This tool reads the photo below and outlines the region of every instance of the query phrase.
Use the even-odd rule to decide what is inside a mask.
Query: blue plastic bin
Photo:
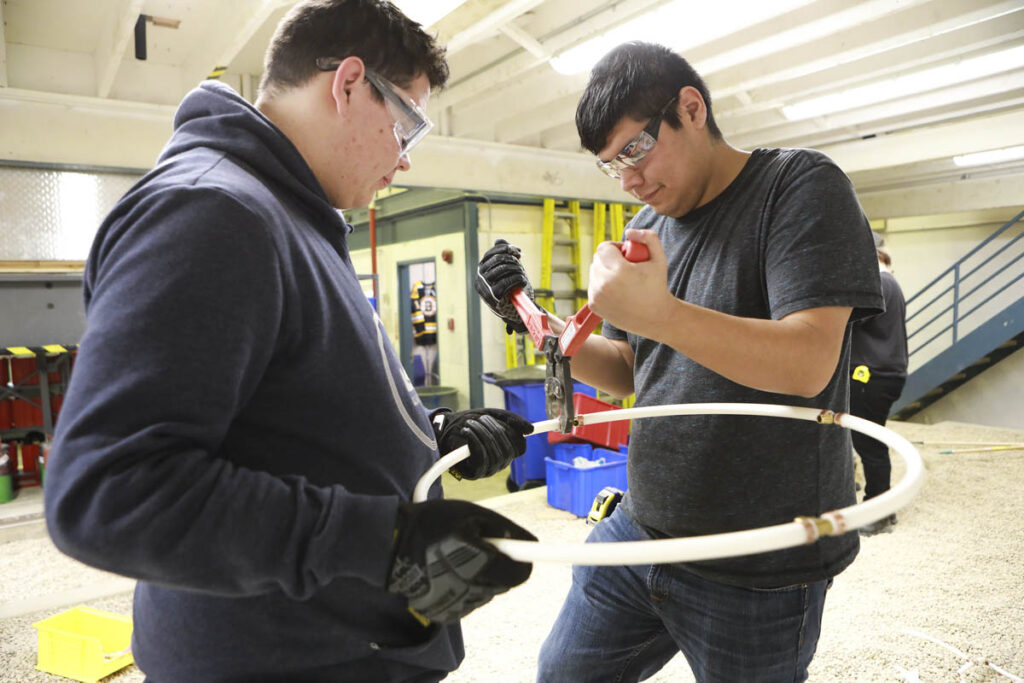
[[[506,382],[488,373],[484,373],[483,380],[501,387],[504,393],[505,409],[522,416],[531,422],[539,422],[547,419],[543,381],[527,383],[515,381]],[[554,456],[554,444],[548,443],[546,434],[527,436],[525,453],[511,462],[511,478],[516,486],[521,487],[529,480],[542,485],[546,478],[545,458]],[[596,395],[595,388],[579,382],[574,382],[574,391],[583,393],[592,397]]]
[[[624,491],[627,489],[627,458],[625,454],[608,449],[594,448],[587,458],[591,460],[605,459],[606,463],[587,468],[575,467],[571,460],[584,453],[578,448],[587,444],[556,444],[554,457],[545,459],[547,483],[547,503],[553,507],[566,510],[579,517],[586,517],[591,509],[594,498],[605,486],[612,486]]]

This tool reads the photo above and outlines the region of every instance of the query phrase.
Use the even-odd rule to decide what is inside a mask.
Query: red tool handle
[[[626,260],[632,262],[643,262],[649,260],[649,251],[645,243],[632,240],[627,240],[619,244],[620,251],[622,252]]]
[[[510,299],[524,323],[536,348],[542,348],[546,337],[553,336],[546,313],[527,296],[521,287],[511,292]],[[559,339],[559,344],[565,357],[573,355],[602,319],[591,312],[588,305],[584,305],[577,313],[566,320],[566,327]],[[644,243],[628,240],[618,245],[625,258],[631,262],[641,262],[649,259],[649,251]]]
[[[565,320],[566,326],[559,338],[559,344],[563,357],[571,357],[577,352],[602,319],[591,311],[587,303],[575,314]],[[649,250],[644,243],[631,240],[626,240],[618,245],[626,260],[635,263],[649,260]]]
[[[550,327],[546,313],[529,298],[522,288],[518,288],[511,293],[510,298],[520,317],[526,326],[536,348],[542,350],[545,337],[554,336]]]

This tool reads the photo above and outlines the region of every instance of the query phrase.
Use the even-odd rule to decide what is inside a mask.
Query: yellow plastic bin
[[[133,663],[133,657],[130,651],[132,620],[127,617],[83,606],[78,606],[33,624],[38,631],[37,670],[73,679],[85,683],[93,683]]]

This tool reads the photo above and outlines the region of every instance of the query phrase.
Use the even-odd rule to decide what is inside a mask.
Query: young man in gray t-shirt
[[[603,337],[591,337],[572,362],[573,377],[619,396],[636,393],[636,406],[697,402],[776,403],[848,411],[850,322],[882,311],[882,303],[870,229],[848,178],[827,156],[807,149],[760,149],[748,153],[728,145],[715,124],[706,85],[683,58],[660,46],[632,43],[617,47],[596,66],[576,112],[583,146],[598,155],[598,166],[646,205],[624,235],[649,247],[650,261],[630,264],[613,244],[599,245],[589,274],[590,309],[605,319]],[[825,594],[832,578],[852,562],[859,548],[856,532],[783,551],[674,565],[574,568],[573,586],[540,655],[539,681],[636,681],[651,675],[682,650],[699,681],[804,681],[817,643]],[[633,425],[628,464],[629,490],[623,504],[591,533],[590,541],[624,541],[721,533],[788,522],[798,515],[816,515],[855,503],[850,432],[794,420],[760,417],[706,415],[642,420]],[[522,324],[499,300],[526,279],[514,248],[501,242],[483,257],[479,277],[498,298],[489,302],[514,326]]]

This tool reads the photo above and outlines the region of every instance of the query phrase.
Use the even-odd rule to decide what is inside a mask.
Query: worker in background
[[[596,154],[598,169],[620,182],[622,189],[647,205],[633,220],[624,237],[646,244],[651,259],[631,264],[611,242],[599,246],[590,269],[588,297],[591,310],[605,319],[602,336],[591,336],[571,362],[573,377],[619,397],[635,393],[637,407],[680,403],[725,402],[782,404],[848,411],[850,322],[880,312],[882,303],[868,224],[846,175],[825,154],[803,149],[756,149],[750,153],[730,146],[715,123],[707,86],[685,59],[662,46],[632,42],[616,47],[596,65],[576,110],[582,146]],[[859,552],[856,532],[770,553],[670,565],[574,567],[572,587],[540,654],[538,681],[637,681],[651,676],[682,650],[699,682],[804,681],[817,644],[826,589]],[[717,534],[779,524],[855,504],[850,432],[802,421],[763,417],[702,415],[641,420],[632,426],[628,460],[628,491],[612,515],[593,527],[589,542],[619,542]],[[500,242],[483,256],[476,285],[486,301],[512,327],[523,324],[506,300],[510,291],[529,284],[514,247]],[[551,315],[556,332],[564,326]]]
[[[437,310],[438,306],[436,284],[432,282],[417,281],[413,284],[410,294],[411,320],[413,328],[413,358],[419,358],[423,369],[423,386],[433,386],[439,384],[439,378],[437,364],[438,353],[437,344]]]
[[[850,410],[852,414],[884,426],[893,405],[901,394],[907,377],[908,357],[905,317],[905,300],[901,289],[891,271],[891,257],[879,235],[873,232],[886,312],[875,317],[859,321],[852,327],[851,361]],[[861,460],[865,479],[864,500],[869,499],[890,489],[891,464],[887,444],[854,431],[852,436],[854,447]],[[860,528],[861,535],[870,535],[891,530],[897,519],[894,514]]]
[[[133,655],[148,680],[169,683],[228,681],[440,681],[464,656],[459,617],[527,578],[532,567],[499,553],[484,537],[534,538],[501,515],[465,501],[444,501],[437,483],[424,503],[409,502],[416,482],[442,453],[467,443],[471,455],[455,469],[469,479],[496,472],[524,450],[529,423],[505,410],[450,412],[428,417],[356,276],[347,241],[352,229],[338,210],[364,206],[400,172],[409,170],[411,149],[432,127],[424,112],[432,89],[441,87],[449,76],[443,48],[389,3],[378,0],[314,0],[297,3],[279,24],[266,56],[265,71],[255,107],[217,81],[207,81],[184,97],[157,165],[120,200],[100,227],[85,269],[86,328],[49,463],[45,504],[47,526],[57,548],[89,565],[135,578]]]

